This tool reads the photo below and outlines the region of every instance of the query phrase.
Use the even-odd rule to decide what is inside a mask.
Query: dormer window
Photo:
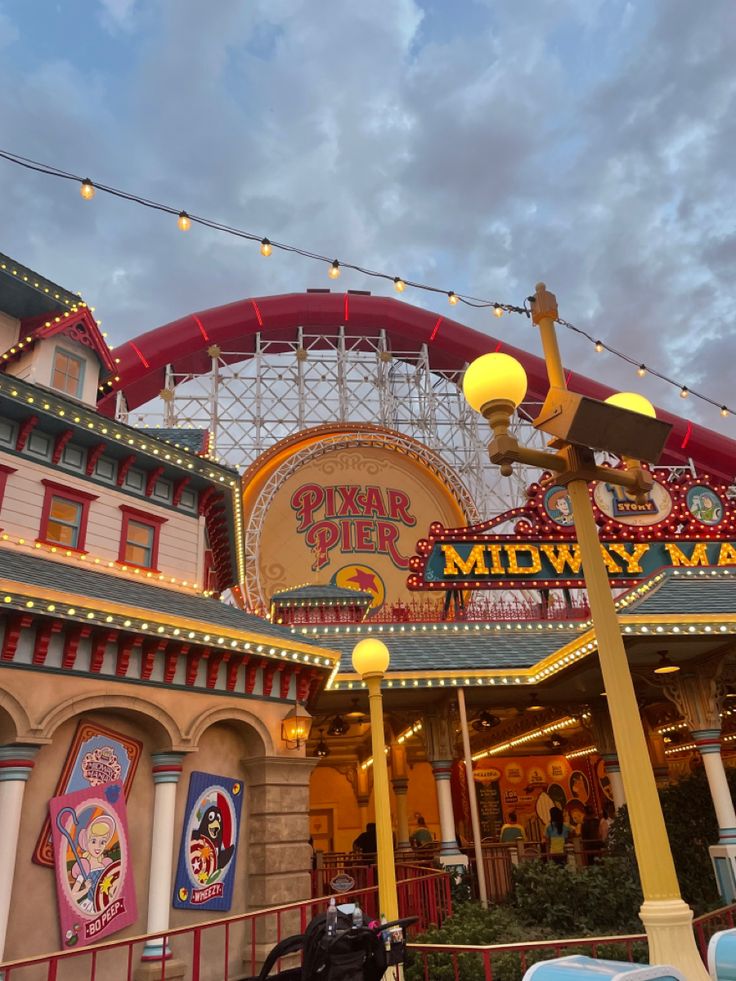
[[[85,363],[83,359],[72,354],[62,348],[56,347],[54,354],[51,383],[53,388],[75,398],[81,398],[83,389]]]

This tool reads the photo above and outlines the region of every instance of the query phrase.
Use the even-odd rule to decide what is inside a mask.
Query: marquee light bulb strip
[[[418,720],[413,725],[409,727],[397,737],[397,743],[402,744],[414,735],[421,731],[423,727],[422,722]],[[365,770],[374,764],[372,755],[361,764],[361,769]],[[384,746],[384,751],[387,755],[389,751],[389,746]]]
[[[310,251],[288,243],[277,242],[261,235],[234,227],[203,216],[198,216],[174,206],[156,202],[142,196],[64,171],[56,167],[26,158],[10,151],[0,149],[0,158],[28,170],[79,184],[82,197],[89,202],[94,198],[96,190],[152,210],[159,211],[174,217],[180,230],[185,233],[195,224],[238,238],[256,243],[263,257],[271,256],[274,249],[299,255],[326,264],[329,278],[336,280],[343,269],[351,269],[365,276],[392,283],[397,292],[402,293],[409,287],[435,294],[445,294],[451,306],[460,302],[471,307],[492,309],[495,316],[499,317],[508,312],[529,316],[528,297],[521,306],[473,296],[415,281],[394,274],[366,268],[360,265]],[[724,418],[733,413],[733,409],[643,363],[639,358],[630,356],[568,321],[558,317],[558,324],[588,341],[598,353],[607,352],[634,367],[639,377],[643,377],[648,373],[676,388],[683,399],[692,396],[718,409]]]
[[[582,719],[589,717],[589,713],[585,713],[581,716],[567,716],[546,725],[530,731],[522,735],[490,747],[472,756],[474,761],[499,754],[542,737],[579,724]]]
[[[599,753],[596,745],[592,745],[565,754],[565,759],[570,760],[577,759],[583,757],[593,755]]]
[[[180,627],[170,622],[159,622],[161,614],[154,610],[129,614],[113,613],[85,604],[75,606],[61,601],[52,602],[22,593],[0,593],[4,605],[17,609],[25,609],[39,615],[51,615],[65,620],[69,618],[76,622],[85,621],[96,625],[129,630],[140,634],[159,635],[175,639],[247,652],[285,662],[298,661],[325,669],[331,667],[333,663],[329,656],[313,654],[273,645],[273,638],[264,638],[262,644],[256,640],[245,641],[242,637],[234,638],[226,632],[222,635],[216,630],[211,634],[212,626],[202,622],[202,628],[192,629],[188,626]]]

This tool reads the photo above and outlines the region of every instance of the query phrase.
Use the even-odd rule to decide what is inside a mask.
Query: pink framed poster
[[[137,909],[129,848],[126,809],[122,783],[117,781],[97,788],[84,789],[51,799],[49,806],[62,943],[63,947],[84,946],[101,940],[137,921]]]
[[[76,730],[54,793],[55,798],[77,790],[97,787],[118,780],[122,782],[127,800],[142,750],[142,743],[98,724],[82,720]],[[47,815],[36,844],[32,858],[35,863],[50,868],[54,866],[54,855],[52,845],[51,826]]]

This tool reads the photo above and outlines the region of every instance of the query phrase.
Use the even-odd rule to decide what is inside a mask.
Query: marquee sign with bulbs
[[[550,477],[529,487],[527,504],[473,526],[448,529],[433,522],[428,537],[417,542],[417,554],[410,559],[409,589],[415,590],[580,588],[584,585],[580,550],[576,541],[571,507],[566,488]],[[591,486],[590,491],[603,554],[611,583],[621,587],[632,586],[665,567],[712,567],[736,565],[736,501],[732,499],[733,488],[705,477],[681,476],[673,478],[671,470],[652,469],[655,482],[645,501],[638,501],[620,486],[601,482]],[[513,523],[513,533],[495,531]]]

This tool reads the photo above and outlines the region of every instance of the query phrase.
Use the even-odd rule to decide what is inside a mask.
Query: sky
[[[618,0],[246,0],[0,0],[0,147],[277,240],[462,293],[519,305],[541,279],[557,294],[562,317],[720,403],[736,403],[732,383],[736,333],[732,284],[736,255],[736,73],[733,68],[736,10],[730,0],[622,2]],[[246,297],[331,286],[324,265],[280,252],[264,260],[255,245],[197,227],[182,234],[173,218],[100,195],[85,203],[75,185],[22,170],[0,160],[0,250],[87,299],[114,344],[185,314]],[[679,393],[565,333],[561,340],[566,363],[600,381],[642,392],[656,403],[736,438],[736,420]],[[448,306],[446,298],[408,290],[403,297],[538,354],[538,337],[524,318]],[[394,294],[392,286],[345,271],[338,286]]]

